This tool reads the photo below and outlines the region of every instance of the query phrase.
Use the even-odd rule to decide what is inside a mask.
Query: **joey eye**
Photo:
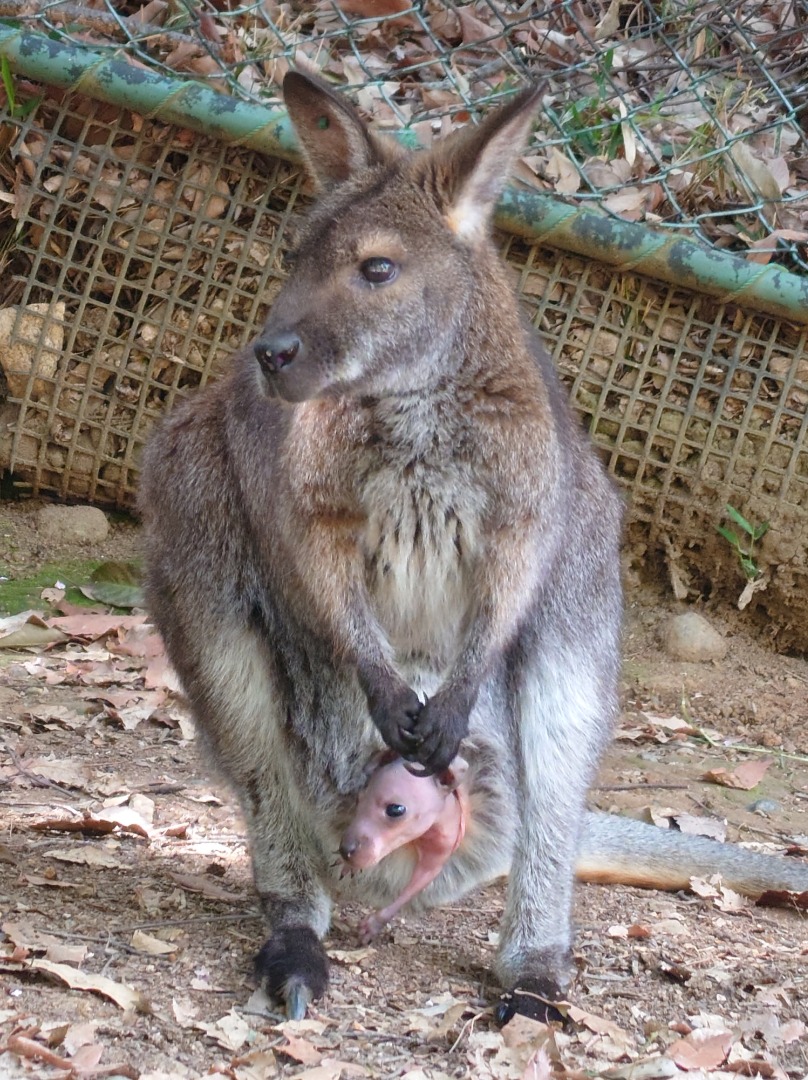
[[[394,818],[398,818],[403,816],[406,814],[407,810],[406,806],[399,804],[387,804],[385,811],[387,817]]]
[[[373,285],[387,284],[394,280],[398,273],[398,267],[392,260],[382,257],[371,257],[360,264],[360,272],[367,282]]]

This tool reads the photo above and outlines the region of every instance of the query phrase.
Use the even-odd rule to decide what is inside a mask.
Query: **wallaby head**
[[[496,259],[487,233],[494,207],[527,134],[537,103],[537,89],[529,88],[478,127],[465,130],[430,152],[408,153],[390,139],[371,134],[353,107],[319,80],[292,71],[283,82],[284,97],[307,163],[321,193],[296,254],[293,274],[276,299],[266,325],[253,347],[267,393],[293,403],[334,394],[378,396],[418,391],[453,373],[452,366],[462,362],[468,326],[474,322],[481,281],[490,283]],[[503,303],[513,303],[503,288]]]

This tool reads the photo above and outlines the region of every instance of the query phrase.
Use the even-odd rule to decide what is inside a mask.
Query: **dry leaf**
[[[80,971],[63,964],[58,964],[42,959],[33,959],[28,966],[30,969],[43,971],[66,983],[72,989],[94,992],[108,998],[124,1010],[132,1009],[144,1013],[150,1012],[150,1006],[147,999],[139,992],[126,985],[104,976]]]
[[[773,763],[773,759],[756,759],[741,763],[731,771],[721,767],[710,770],[703,774],[702,779],[723,786],[744,790],[751,790],[760,782],[769,767]]]
[[[757,906],[766,906],[781,907],[794,910],[808,911],[808,891],[796,893],[785,890],[767,890],[756,901]]]
[[[205,1033],[226,1049],[236,1053],[254,1034],[246,1020],[232,1009],[230,1012],[213,1023],[198,1021],[194,1026]]]
[[[350,950],[336,949],[328,949],[327,954],[330,958],[344,964],[351,964],[355,965],[360,963],[376,953],[376,949],[373,946]]]
[[[52,759],[37,758],[30,760],[24,759],[23,764],[26,771],[49,780],[56,784],[81,790],[85,789],[91,774],[88,767],[68,759]]]
[[[51,878],[40,875],[28,874],[21,875],[21,881],[26,884],[49,887],[77,889],[80,894],[85,894],[89,895],[91,888],[80,882],[63,881],[56,878]]]
[[[177,1023],[183,1028],[193,1027],[198,1011],[197,1007],[191,1002],[187,1000],[179,1000],[176,998],[172,998],[172,1012]]]
[[[147,620],[147,615],[121,615],[88,613],[84,614],[58,617],[48,620],[48,625],[57,629],[72,638],[95,640],[116,632],[121,629],[129,629],[143,625]]]
[[[111,853],[103,849],[86,844],[82,844],[70,849],[55,849],[44,853],[44,857],[70,863],[106,868],[119,868],[124,865]]]
[[[49,627],[38,613],[29,610],[10,617],[0,618],[0,648],[8,648],[19,649],[66,641],[68,637],[62,632]]]
[[[591,1032],[608,1038],[618,1046],[627,1049],[632,1048],[634,1044],[633,1038],[615,1023],[605,1018],[584,1011],[574,1006],[568,1006],[567,1014],[572,1021],[587,1028]]]
[[[152,936],[140,930],[135,930],[132,935],[131,946],[141,952],[153,955],[166,955],[177,952],[177,946],[173,944]]]
[[[557,146],[550,149],[548,162],[544,169],[547,177],[553,181],[555,190],[561,194],[572,194],[579,190],[582,180],[580,173],[571,160]]]
[[[708,1070],[716,1068],[725,1060],[736,1037],[730,1032],[716,1032],[711,1029],[696,1029],[685,1038],[674,1042],[667,1050],[668,1056],[684,1071],[698,1070]]]
[[[205,875],[200,875],[171,873],[169,876],[181,887],[191,892],[198,893],[208,898],[232,903],[244,901],[243,895],[225,890],[218,886]]]
[[[665,934],[672,936],[686,936],[689,932],[687,926],[679,920],[674,918],[667,918],[654,923],[652,928],[654,935]]]
[[[372,1074],[365,1068],[353,1062],[346,1062],[331,1058],[323,1058],[321,1063],[313,1068],[296,1074],[295,1080],[348,1080],[352,1077],[367,1077]]]
[[[726,819],[699,816],[686,813],[675,813],[671,815],[671,819],[678,827],[679,831],[688,834],[705,836],[722,842],[726,839],[727,827]]]
[[[305,1039],[287,1034],[287,1042],[277,1047],[276,1051],[289,1057],[300,1064],[309,1065],[319,1065],[323,1058],[323,1052],[315,1047],[312,1043]]]
[[[620,12],[621,0],[611,0],[608,8],[603,17],[597,25],[594,36],[595,41],[601,41],[610,37],[617,33],[620,27]]]
[[[664,1080],[679,1075],[679,1069],[673,1061],[666,1057],[657,1056],[638,1060],[625,1065],[607,1070],[601,1074],[605,1080]]]
[[[82,1046],[94,1043],[99,1021],[93,1020],[69,1025],[63,1037],[62,1044],[72,1056]]]

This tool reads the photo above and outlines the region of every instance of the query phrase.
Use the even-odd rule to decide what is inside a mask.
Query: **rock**
[[[42,303],[29,305],[23,308],[11,307],[0,309],[0,364],[6,377],[10,393],[13,397],[24,398],[28,392],[31,372],[39,376],[31,384],[31,400],[36,400],[46,394],[52,388],[58,361],[63,349],[65,315],[66,307],[64,301],[51,305]]]
[[[56,543],[102,542],[109,534],[109,525],[105,515],[100,509],[90,506],[72,506],[50,505],[44,507],[37,512],[36,519],[38,529],[44,540]]]
[[[665,647],[667,652],[674,660],[706,662],[724,659],[728,650],[728,644],[721,634],[701,615],[693,611],[672,617],[668,624],[665,636]]]

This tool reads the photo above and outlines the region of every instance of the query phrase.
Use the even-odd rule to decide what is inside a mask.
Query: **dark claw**
[[[415,777],[421,778],[428,777],[430,774],[426,769],[417,767],[419,763],[415,762],[405,761],[405,770]]]
[[[312,929],[305,926],[279,927],[269,937],[256,957],[255,966],[257,980],[268,995],[275,1000],[284,1004],[291,1019],[299,1019],[303,1017],[310,1002],[322,996],[328,985],[328,961],[324,948]]]
[[[306,1013],[308,1006],[312,999],[312,995],[310,989],[303,983],[298,982],[290,986],[291,981],[287,985],[285,994],[286,1004],[286,1011],[290,1020],[301,1020],[305,1018]]]
[[[416,733],[405,729],[401,729],[400,736],[402,740],[410,745],[414,748],[419,747],[423,744],[424,740],[422,736]]]

